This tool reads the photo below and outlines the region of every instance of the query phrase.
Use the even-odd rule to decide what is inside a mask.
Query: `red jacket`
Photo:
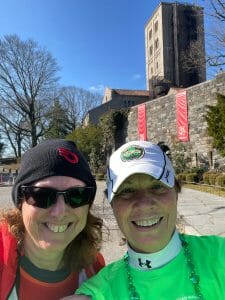
[[[17,247],[17,242],[14,236],[9,232],[7,224],[1,224],[0,229],[0,300],[6,300],[9,296],[14,286],[15,282],[18,263],[19,253]],[[96,273],[103,267],[104,267],[105,263],[104,259],[100,253],[98,253],[96,258],[96,262],[89,268],[85,269],[85,272],[88,278],[92,276]]]
[[[9,232],[7,224],[2,224],[0,228],[0,300],[6,300],[8,297],[14,285],[15,279],[16,277],[17,265],[19,254],[17,250],[17,242],[14,236]]]

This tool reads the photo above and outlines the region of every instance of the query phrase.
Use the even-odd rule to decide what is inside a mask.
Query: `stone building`
[[[116,109],[127,108],[140,104],[149,100],[149,92],[145,90],[134,90],[116,89],[106,88],[105,91],[102,104],[99,106],[94,108],[88,112],[84,121],[84,125],[90,124],[97,125],[99,121],[103,114],[111,110],[112,109]]]
[[[207,105],[215,105],[218,93],[225,95],[225,73],[218,74],[215,79],[206,81],[206,75],[205,60],[203,16],[203,8],[195,6],[177,3],[168,3],[162,2],[155,11],[153,15],[145,27],[146,67],[147,85],[149,89],[145,91],[136,91],[120,89],[114,89],[106,88],[102,105],[89,111],[86,118],[86,123],[98,124],[100,118],[103,114],[111,109],[117,109],[130,107],[128,118],[124,122],[121,127],[122,132],[119,140],[115,142],[115,148],[127,141],[136,140],[140,140],[140,112],[144,110],[144,121],[146,125],[147,139],[155,143],[163,142],[169,146],[173,153],[175,146],[180,144],[185,146],[187,154],[191,158],[192,166],[200,166],[207,163],[209,167],[224,166],[225,161],[212,146],[212,138],[208,137],[207,128],[207,124],[205,117],[207,109]],[[179,140],[178,135],[177,112],[177,95],[185,91],[186,96],[188,139],[184,141]],[[184,62],[181,54],[185,52],[188,55],[189,46],[196,42],[198,46],[198,54],[197,61],[193,61],[192,72],[186,70]]]
[[[183,87],[188,87],[206,80],[205,54],[204,39],[204,31],[203,8],[201,7],[180,3],[171,3],[161,2],[145,26],[145,41],[146,63],[146,79],[147,89],[150,90],[150,97],[154,98],[159,94],[163,95],[167,92],[170,86]],[[193,61],[193,55],[195,58]]]

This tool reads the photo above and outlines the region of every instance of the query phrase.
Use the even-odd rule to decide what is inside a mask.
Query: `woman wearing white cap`
[[[175,300],[195,299],[220,300],[225,299],[225,238],[210,236],[198,237],[179,234],[176,229],[177,209],[177,200],[180,187],[175,177],[174,171],[170,161],[160,147],[149,142],[136,141],[125,144],[112,154],[109,164],[107,185],[108,191],[108,198],[119,226],[127,241],[128,250],[123,258],[105,267],[95,276],[86,282],[77,290],[77,294],[90,296],[97,300],[108,299],[123,300],[128,299]],[[85,296],[75,296],[74,299],[91,299]]]

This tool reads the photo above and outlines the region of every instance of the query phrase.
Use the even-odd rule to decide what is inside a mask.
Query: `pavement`
[[[183,188],[182,192],[179,197],[178,204],[178,211],[180,219],[184,219],[185,231],[187,234],[204,235],[212,235],[225,236],[225,198],[207,193],[205,192],[201,192],[187,188]]]
[[[178,230],[187,234],[200,235],[214,235],[225,236],[225,198],[207,193],[185,188],[183,188],[178,198],[178,219],[177,226]],[[102,218],[104,222],[102,252],[105,258],[107,264],[121,257],[126,251],[126,244],[122,245],[122,235],[118,227],[109,204],[103,192],[106,187],[104,181],[98,181],[97,184],[98,188],[96,197],[92,209],[94,214]],[[9,208],[14,206],[11,200],[11,186],[0,187],[0,208]]]

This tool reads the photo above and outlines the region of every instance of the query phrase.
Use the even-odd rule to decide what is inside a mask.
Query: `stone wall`
[[[217,93],[225,94],[225,73],[220,73],[215,79],[187,88],[188,110],[189,128],[190,142],[184,143],[192,159],[192,165],[197,165],[200,161],[208,160],[209,165],[213,167],[217,163],[224,164],[224,160],[219,156],[217,152],[212,146],[212,139],[207,134],[207,123],[204,118],[206,111],[206,105],[215,105],[217,101],[216,96]],[[147,134],[149,140],[157,143],[160,141],[164,141],[172,150],[177,141],[176,136],[177,136],[176,127],[176,113],[175,94],[173,95],[165,96],[146,102]],[[138,140],[137,111],[137,105],[131,109],[128,119],[127,136],[126,140]]]
[[[86,124],[91,124],[95,125],[99,123],[99,121],[103,114],[108,112],[111,110],[117,110],[123,108],[128,108],[132,106],[140,104],[147,101],[149,98],[148,96],[132,95],[120,95],[116,93],[114,93],[111,101],[106,102],[99,106],[94,108],[88,112],[88,114],[86,117]]]

